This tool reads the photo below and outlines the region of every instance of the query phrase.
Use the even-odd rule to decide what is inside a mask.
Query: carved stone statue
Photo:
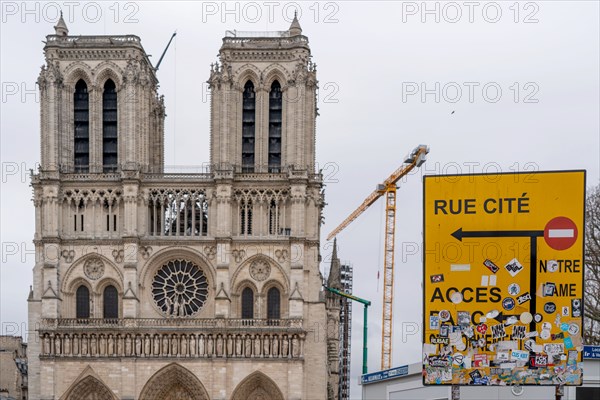
[[[68,355],[70,355],[71,351],[71,342],[70,337],[67,333],[64,337],[63,350],[63,354]]]
[[[119,357],[123,355],[123,339],[121,335],[117,335],[116,339],[117,351],[117,356],[119,356]]]
[[[188,339],[186,335],[182,335],[181,340],[181,356],[186,357],[188,356]]]
[[[278,357],[279,355],[279,337],[276,335],[274,335],[272,339],[272,353],[271,353],[273,357]]]
[[[141,335],[136,335],[135,338],[135,354],[136,356],[140,356],[142,353],[142,342]]]
[[[195,357],[197,352],[197,344],[195,335],[191,335],[190,338],[190,355],[191,357]]]
[[[169,341],[168,334],[167,336],[166,334],[162,336],[162,347],[161,356],[166,357],[164,356],[168,356],[169,352]]]
[[[208,357],[212,357],[214,353],[214,341],[212,335],[209,334],[207,338],[207,348],[206,353]]]
[[[216,356],[219,357],[223,355],[223,338],[221,334],[218,334],[216,340]]]
[[[74,334],[72,338],[72,353],[75,357],[75,355],[79,355],[80,349],[80,339],[78,335],[76,334]]]
[[[253,356],[256,357],[260,357],[261,353],[261,338],[258,334],[254,336],[254,347]]]
[[[87,335],[83,334],[81,338],[81,355],[83,356],[87,356],[88,354],[88,340]]]
[[[204,335],[200,335],[198,341],[198,353],[201,357],[205,355],[206,354],[205,349],[205,337]]]
[[[51,353],[50,339],[48,335],[46,333],[43,338],[43,354],[45,354],[47,355]]]
[[[105,335],[100,335],[99,342],[99,354],[102,356],[106,355],[106,340]]]
[[[283,335],[282,341],[282,345],[281,356],[285,358],[287,358],[289,354],[289,339],[287,335]]]
[[[171,338],[171,353],[169,353],[173,356],[177,356],[179,353],[178,354],[179,348],[178,343],[178,339],[176,334],[173,334]]]
[[[300,343],[297,335],[294,335],[292,339],[292,357],[294,358],[298,358],[300,355]]]
[[[151,356],[152,352],[152,343],[151,345],[152,339],[150,335],[145,335],[144,340],[144,355],[147,356]]]
[[[234,347],[233,339],[233,335],[229,334],[227,337],[226,355],[227,357],[231,357],[233,355]]]
[[[264,357],[268,357],[270,354],[270,339],[269,335],[265,335],[263,341],[263,355]]]
[[[90,345],[90,355],[92,356],[96,356],[97,354],[97,339],[96,335],[92,334],[91,336]]]
[[[244,354],[247,358],[251,357],[252,353],[252,341],[250,335],[246,335],[245,339],[244,348]]]
[[[60,355],[62,354],[61,347],[61,339],[59,335],[57,333],[54,338],[54,343],[55,347],[54,351],[55,355]]]
[[[110,333],[107,339],[107,355],[109,356],[113,356],[115,355],[115,351],[114,336],[111,334]]]
[[[131,356],[132,352],[132,340],[130,334],[127,334],[125,338],[125,356]]]
[[[235,339],[235,356],[238,357],[242,356],[242,348],[243,340],[241,335],[237,335]]]
[[[157,334],[154,335],[153,344],[153,354],[154,356],[158,356],[160,353],[160,336]]]

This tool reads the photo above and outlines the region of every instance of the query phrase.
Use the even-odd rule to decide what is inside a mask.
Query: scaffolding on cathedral
[[[350,379],[351,347],[352,313],[352,300],[342,297],[341,299],[339,332],[340,336],[340,355],[339,360],[340,364],[339,369],[339,400],[350,399]],[[340,271],[342,290],[348,294],[352,294],[353,284],[353,267],[348,262],[341,265]]]

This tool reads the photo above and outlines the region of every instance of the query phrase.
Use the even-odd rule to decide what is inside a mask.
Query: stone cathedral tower
[[[132,399],[154,400],[171,399],[323,399],[337,390],[331,377],[338,364],[327,347],[328,330],[337,331],[336,321],[327,321],[328,305],[321,289],[319,239],[323,202],[321,177],[315,170],[316,67],[311,61],[309,44],[296,18],[287,32],[227,32],[216,63],[210,67],[211,109],[211,172],[203,174],[169,174],[163,170],[163,128],[165,109],[154,70],[137,36],[70,36],[62,17],[44,45],[46,61],[38,80],[41,93],[41,169],[32,178],[36,216],[35,244],[37,256],[29,302],[29,322],[36,330],[29,342],[29,398],[49,400]]]

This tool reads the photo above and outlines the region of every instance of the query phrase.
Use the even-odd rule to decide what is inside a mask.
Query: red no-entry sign
[[[571,247],[575,242],[577,238],[578,232],[575,222],[568,218],[563,216],[554,218],[547,223],[544,232],[544,238],[546,242],[552,249],[559,250],[565,250]]]

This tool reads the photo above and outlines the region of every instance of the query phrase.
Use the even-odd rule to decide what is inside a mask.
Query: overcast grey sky
[[[599,102],[599,6],[597,1],[469,2],[419,2],[334,1],[326,2],[183,2],[30,2],[3,1],[1,30],[2,258],[0,290],[2,334],[20,333],[27,316],[27,294],[32,280],[34,213],[27,171],[39,162],[39,104],[34,85],[43,62],[43,39],[53,31],[59,5],[63,9],[71,35],[137,34],[156,63],[174,29],[178,35],[157,73],[167,109],[166,130],[166,164],[171,165],[201,165],[209,161],[209,109],[207,84],[210,63],[215,61],[225,30],[286,30],[297,8],[304,34],[308,35],[320,83],[317,129],[317,158],[325,176],[327,204],[322,239],[403,161],[403,156],[420,142],[432,147],[427,164],[401,184],[398,195],[394,346],[393,365],[420,361],[420,331],[403,338],[403,329],[410,332],[421,320],[421,257],[422,191],[421,174],[576,169],[587,169],[588,186],[597,185],[600,177]],[[382,283],[377,282],[377,270],[381,268],[383,200],[368,210],[338,237],[340,257],[355,265],[355,294],[373,301],[369,324],[370,371],[380,369]],[[352,373],[355,383],[361,370],[362,308],[354,306]],[[332,246],[322,242],[323,259],[328,261]],[[354,384],[353,397],[360,395]]]

